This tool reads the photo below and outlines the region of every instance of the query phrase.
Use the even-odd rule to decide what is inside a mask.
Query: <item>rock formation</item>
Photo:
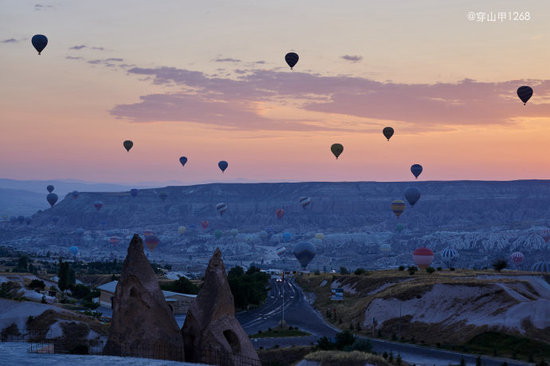
[[[145,357],[184,361],[183,343],[179,328],[159,286],[156,275],[153,270],[144,253],[143,242],[139,235],[135,234],[130,243],[113,301],[113,315],[107,343],[104,349],[104,354]]]
[[[229,286],[221,252],[217,247],[206,270],[204,283],[198,295],[189,310],[182,331],[183,339],[186,357],[186,361],[210,363],[220,365],[261,365],[257,354],[249,338],[235,317],[234,299]]]

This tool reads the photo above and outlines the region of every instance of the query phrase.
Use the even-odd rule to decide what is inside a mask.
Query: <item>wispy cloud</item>
[[[76,45],[71,47],[70,46],[69,50],[79,50],[83,49],[87,47],[86,45]]]
[[[14,43],[18,43],[22,41],[23,40],[18,40],[14,38],[11,38],[7,39],[0,41],[0,43],[6,43],[4,44]]]
[[[69,48],[69,50],[81,50],[87,48],[94,50],[98,50],[103,51],[104,49],[104,47],[93,46],[89,46],[85,45],[81,44],[83,45],[76,45]]]
[[[241,60],[232,58],[218,58],[213,61],[218,62],[224,62],[237,63],[241,62]]]
[[[66,59],[73,60],[81,60],[84,58],[80,57],[70,56],[66,56]]]
[[[122,62],[125,60],[122,58],[108,58],[103,61],[107,62]]]
[[[34,7],[35,11],[43,11],[45,10],[55,8],[51,5],[43,4],[35,4]]]
[[[345,56],[341,56],[341,58],[347,61],[349,61],[355,63],[360,61],[364,58],[362,56],[356,55],[343,55]]]
[[[418,131],[447,128],[465,125],[504,125],[514,123],[515,119],[550,116],[550,102],[540,97],[550,95],[550,80],[517,80],[489,83],[466,79],[457,83],[412,84],[374,81],[366,78],[347,76],[326,76],[315,74],[266,70],[251,70],[243,74],[236,73],[227,77],[212,76],[196,71],[168,67],[150,68],[133,67],[127,71],[131,74],[150,77],[156,85],[181,86],[186,92],[141,96],[139,103],[116,106],[111,112],[115,116],[139,122],[170,121],[193,122],[239,129],[331,130],[338,127],[332,126],[328,127],[305,120],[278,120],[266,117],[258,106],[266,103],[286,105],[290,102],[306,116],[308,111],[331,115],[338,114],[349,117],[357,117],[357,123],[342,125],[342,130],[364,130],[369,127],[366,121],[379,120],[398,122]],[[531,85],[536,91],[532,101],[525,108],[515,94],[519,85]]]

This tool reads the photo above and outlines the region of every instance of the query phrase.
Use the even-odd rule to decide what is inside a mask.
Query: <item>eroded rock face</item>
[[[249,338],[234,315],[235,313],[233,296],[230,289],[222,259],[221,251],[216,249],[206,271],[204,283],[197,297],[189,309],[183,328],[182,333],[186,356],[186,361],[210,363],[221,365],[236,365],[244,362],[248,365],[261,365],[257,354]]]
[[[104,350],[105,354],[115,355],[147,357],[181,361],[185,359],[182,344],[182,338],[177,324],[160,288],[155,274],[144,253],[142,240],[136,233],[129,244],[127,256],[123,264],[122,274],[117,286],[113,301],[113,315],[108,340]]]

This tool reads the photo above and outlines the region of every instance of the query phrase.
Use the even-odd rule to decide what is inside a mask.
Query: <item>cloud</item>
[[[241,62],[241,60],[232,58],[218,58],[213,61],[218,62],[226,62],[237,63]]]
[[[93,60],[86,61],[88,62],[86,63],[93,64],[99,64],[103,62],[103,60],[97,59]]]
[[[193,122],[230,128],[253,129],[331,130],[340,128],[333,125],[329,128],[320,124],[314,124],[309,120],[279,120],[263,117],[259,105],[292,105],[302,111],[301,115],[314,112],[333,116],[337,114],[350,118],[357,117],[357,122],[342,124],[341,130],[362,131],[373,128],[374,124],[368,121],[394,121],[418,131],[451,128],[466,125],[503,125],[515,123],[516,119],[536,117],[547,118],[550,114],[550,102],[542,98],[524,107],[516,96],[516,88],[521,85],[531,85],[535,91],[534,99],[550,95],[550,80],[517,80],[489,83],[466,79],[457,83],[412,84],[374,81],[366,78],[349,76],[328,76],[295,72],[267,70],[250,70],[246,73],[221,77],[190,70],[167,67],[149,68],[134,67],[128,70],[129,74],[150,77],[155,85],[181,86],[184,91],[177,93],[147,95],[141,97],[139,103],[115,106],[111,112],[115,116],[139,122],[170,121]]]
[[[355,63],[360,61],[364,58],[362,56],[356,55],[343,55],[345,56],[341,56],[341,58],[347,61],[349,61]]]
[[[18,40],[14,38],[11,38],[7,39],[0,41],[2,43],[7,43],[5,44],[12,43],[17,43],[21,41],[22,40]]]
[[[108,58],[103,61],[107,62],[122,62],[125,60],[122,58]]]
[[[53,8],[53,6],[52,5],[40,4],[35,4],[34,7],[35,11],[41,11]]]
[[[83,49],[87,47],[86,45],[75,45],[75,46],[68,48],[71,50],[79,50]]]
[[[103,51],[104,49],[104,47],[91,46],[83,45],[75,45],[75,46],[68,48],[71,50],[81,50],[85,48],[88,48],[94,50],[98,50]]]
[[[66,59],[73,60],[81,60],[84,58],[80,57],[70,56],[66,56]]]
[[[104,47],[92,46],[93,47],[89,47],[94,50],[98,50],[103,51],[104,49]]]

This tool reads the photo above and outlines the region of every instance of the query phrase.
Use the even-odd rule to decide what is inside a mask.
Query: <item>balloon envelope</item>
[[[52,193],[54,189],[55,189],[53,185],[48,185],[47,187],[47,191],[50,193]]]
[[[419,164],[413,164],[410,169],[412,173],[415,177],[416,179],[422,173],[423,169],[423,167]]]
[[[79,250],[78,247],[74,246],[71,246],[69,249],[69,251],[72,253],[70,254],[77,255]]]
[[[74,190],[71,194],[73,198],[74,199],[78,199],[79,195],[79,192],[75,190],[75,192]]]
[[[124,148],[128,151],[130,151],[130,150],[133,146],[133,142],[130,140],[125,140],[123,143]]]
[[[164,201],[165,201],[167,197],[167,193],[163,192],[162,191],[159,195],[159,196],[163,202]]]
[[[434,256],[433,251],[428,248],[423,247],[416,249],[413,253],[413,260],[414,262],[419,268],[424,269],[428,267],[432,263]]]
[[[229,162],[221,160],[223,161],[219,161],[218,165],[219,169],[223,172],[227,169],[228,165],[228,163]]]
[[[380,247],[380,251],[384,253],[387,253],[391,252],[391,246],[388,244],[382,244]]]
[[[523,253],[518,251],[511,254],[510,259],[515,265],[519,265],[524,261],[524,257]]]
[[[302,207],[304,208],[310,204],[311,203],[311,199],[308,197],[300,197],[299,201]]]
[[[203,229],[207,229],[207,228],[209,224],[210,223],[206,220],[205,220],[201,222],[201,227],[202,225]]]
[[[331,148],[332,153],[335,155],[336,159],[342,154],[344,148],[342,144],[336,143],[332,145]]]
[[[116,236],[113,236],[109,238],[109,242],[114,246],[116,246],[120,241],[120,237]]]
[[[452,267],[455,261],[459,256],[459,254],[457,250],[453,248],[447,247],[441,252],[441,256],[442,260],[448,267]]]
[[[292,52],[285,54],[285,60],[291,69],[296,65],[299,59],[299,57],[297,53]]]
[[[32,37],[31,42],[34,47],[37,51],[39,56],[46,46],[48,42],[48,40],[46,36],[41,34],[37,34]]]
[[[150,235],[145,237],[145,243],[152,252],[155,248],[156,248],[160,241],[158,237],[154,235]]]
[[[394,129],[391,127],[385,127],[383,130],[383,134],[387,139],[389,141],[391,137],[392,137],[394,133]]]
[[[52,207],[54,206],[58,199],[58,196],[54,193],[49,193],[47,196],[47,200],[48,202],[51,206]]]
[[[186,166],[184,165],[186,164],[188,160],[187,157],[183,156],[182,155],[179,159],[180,162],[182,166]]]
[[[95,203],[93,204],[97,211],[99,211],[103,206],[103,202],[101,201],[95,201],[97,202],[93,202]]]
[[[421,196],[421,194],[419,190],[415,187],[410,187],[406,189],[404,194],[406,199],[412,207],[413,206],[414,206]]]
[[[284,232],[282,235],[283,240],[286,242],[290,241],[292,237],[291,233],[287,232]]]
[[[186,232],[187,228],[184,226],[180,226],[178,229],[178,233],[183,234]]]
[[[324,238],[324,234],[322,233],[316,233],[315,236],[315,238],[319,240],[323,240]]]
[[[217,229],[214,233],[214,235],[216,239],[220,239],[221,238],[223,234],[222,231],[218,230]]]
[[[138,189],[134,189],[136,188],[130,190],[130,194],[132,197],[136,197],[138,194]]]
[[[295,256],[305,270],[307,266],[316,255],[316,250],[312,243],[308,242],[302,242],[295,246],[293,252]]]
[[[221,216],[227,209],[227,204],[223,202],[216,204],[216,207],[217,211],[220,215]]]
[[[533,90],[531,87],[527,86],[522,86],[517,89],[517,94],[520,99],[524,104],[525,105],[529,99],[530,99],[533,94]]]
[[[397,217],[399,217],[405,209],[406,205],[405,205],[404,201],[400,200],[394,200],[391,205],[391,208],[394,213]]]
[[[284,209],[280,208],[278,210],[277,208],[275,212],[278,219],[282,219],[282,218],[284,215]]]

